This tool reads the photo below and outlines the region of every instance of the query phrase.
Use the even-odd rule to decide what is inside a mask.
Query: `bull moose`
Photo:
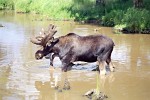
[[[111,54],[113,50],[114,44],[114,42],[110,38],[103,35],[94,35],[84,36],[80,36],[74,33],[68,33],[67,35],[56,38],[54,36],[57,31],[55,26],[51,24],[50,24],[47,31],[44,31],[40,32],[40,35],[33,38],[31,38],[31,42],[37,45],[41,45],[42,47],[42,49],[38,50],[35,54],[35,58],[38,59],[42,59],[42,58],[50,53],[53,53],[52,57],[50,59],[50,65],[53,66],[53,59],[57,56],[59,57],[62,63],[62,71],[66,72],[73,64],[73,62],[78,61],[91,62],[95,62],[97,61],[98,63],[100,74],[106,74],[106,65],[107,67],[107,64],[112,72],[114,68],[112,63],[111,60]]]

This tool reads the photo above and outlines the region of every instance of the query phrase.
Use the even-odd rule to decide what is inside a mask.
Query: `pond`
[[[95,63],[84,65],[83,66],[79,65],[75,66],[72,70],[67,72],[67,76],[70,83],[71,89],[67,91],[60,92],[56,91],[53,87],[54,81],[54,77],[58,77],[58,82],[62,87],[65,74],[61,72],[59,59],[54,59],[54,66],[57,68],[52,72],[49,67],[49,59],[35,60],[34,54],[40,47],[35,45],[30,42],[30,38],[37,34],[41,31],[41,28],[46,28],[51,23],[56,25],[58,31],[55,36],[58,37],[64,35],[70,32],[74,32],[79,35],[103,34],[112,38],[115,43],[115,46],[112,55],[112,61],[115,66],[115,72],[112,72],[100,79],[100,91],[104,92],[108,96],[107,100],[149,100],[150,96],[150,35],[146,34],[114,34],[112,28],[108,27],[102,27],[94,25],[84,24],[77,23],[72,21],[48,21],[39,15],[20,14],[16,14],[12,12],[4,12],[0,11],[0,23],[5,27],[0,27],[0,100],[89,100],[82,95],[91,89],[96,89],[97,74],[96,72],[89,70],[95,66]]]

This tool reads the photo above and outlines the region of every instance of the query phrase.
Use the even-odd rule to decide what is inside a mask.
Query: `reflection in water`
[[[55,95],[54,91],[55,93],[54,89],[54,85],[53,87],[54,83],[54,80],[52,79],[54,79],[52,74],[54,73],[51,73],[52,77],[50,77],[49,81],[41,82],[43,81],[35,81],[35,87],[37,90],[38,92],[39,90],[39,94],[38,99],[43,100],[48,100],[50,98],[58,98],[56,97],[52,97]],[[58,99],[54,99],[52,100],[56,100]]]
[[[50,22],[56,25],[58,30],[56,37],[64,35],[70,32],[74,32],[80,35],[99,34],[104,34],[110,37],[114,40],[115,44],[114,50],[112,54],[112,60],[115,64],[116,70],[115,72],[103,77],[100,77],[100,90],[106,94],[110,100],[149,100],[150,96],[150,76],[150,46],[149,42],[150,36],[145,34],[136,34],[132,35],[118,34],[113,34],[111,28],[101,27],[96,26],[92,25],[83,25],[73,22],[49,21],[33,21],[34,17],[38,18],[40,15],[31,15],[20,14],[6,13],[0,12],[0,23],[6,27],[0,27],[0,100],[78,100],[87,100],[82,95],[91,89],[96,88],[96,72],[89,71],[94,67],[95,67],[95,63],[90,64],[82,66],[78,65],[74,66],[72,71],[67,72],[67,77],[69,82],[72,90],[60,92],[56,91],[53,87],[55,83],[55,77],[58,77],[58,84],[63,88],[65,78],[65,74],[58,68],[52,72],[50,72],[49,67],[49,60],[45,60],[45,59],[38,61],[35,60],[34,55],[35,51],[40,47],[33,46],[30,42],[30,38],[36,34],[40,31],[42,27],[47,27]],[[56,66],[60,66],[57,60],[55,60]],[[94,28],[98,30],[97,32],[94,32]]]
[[[50,69],[50,79],[44,82],[40,81],[35,81],[35,87],[39,93],[38,99],[43,100],[50,100],[48,99],[57,100],[61,100],[57,98],[61,98],[62,97],[58,97],[62,91],[63,89],[62,88],[62,83],[59,83],[61,82],[63,82],[61,81],[67,76],[63,77],[65,75],[61,76],[63,75],[58,75],[62,72],[61,71],[57,72],[59,71],[51,71]],[[58,87],[59,86],[58,90],[53,87],[57,86],[55,85],[57,80],[55,79],[57,78],[59,77],[59,82]],[[63,79],[61,79],[62,77]],[[59,91],[60,89],[61,91]]]

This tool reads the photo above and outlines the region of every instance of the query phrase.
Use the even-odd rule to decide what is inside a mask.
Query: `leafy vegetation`
[[[106,26],[117,27],[121,27],[124,32],[133,32],[150,33],[150,0],[139,0],[144,2],[137,4],[136,4],[132,2],[136,0],[0,0],[0,8],[1,10],[6,9],[12,9],[16,11],[14,12],[27,13],[33,13],[46,15],[48,19],[57,20],[68,20],[73,19],[77,21],[88,22],[90,22]],[[96,1],[101,1],[98,5]]]
[[[0,0],[0,10],[9,9],[14,9],[14,5],[13,0]]]
[[[70,7],[71,5],[72,0],[0,0],[0,9],[2,10],[9,9],[13,9],[16,11],[14,12],[21,13],[29,13],[42,14],[48,16],[49,19],[55,19],[60,20],[73,19],[73,17],[70,17],[70,15],[66,8]]]
[[[102,17],[102,21],[105,26],[114,26],[118,27],[118,26],[124,30],[124,31],[134,33],[141,32],[145,32],[143,31],[147,32],[144,30],[149,30],[150,28],[150,12],[148,10],[144,9],[128,8],[128,9],[124,11],[120,10],[114,10]]]
[[[32,1],[29,7],[30,8],[30,12],[35,13],[41,14],[49,16],[50,19],[61,20],[71,19],[70,15],[65,8],[66,7],[70,6],[70,1],[68,0],[32,0]]]

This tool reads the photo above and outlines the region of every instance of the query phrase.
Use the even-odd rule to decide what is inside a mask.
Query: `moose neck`
[[[58,55],[60,59],[66,54],[67,50],[68,50],[67,45],[69,41],[68,42],[64,36],[60,37],[59,37],[57,42],[54,42],[56,43],[51,46],[53,46],[51,52],[52,53],[57,54]]]
[[[51,53],[59,54],[60,50],[59,46],[60,48],[60,45],[59,38],[56,38],[59,40],[53,43],[51,43],[53,44],[49,47],[53,49],[50,50]]]

